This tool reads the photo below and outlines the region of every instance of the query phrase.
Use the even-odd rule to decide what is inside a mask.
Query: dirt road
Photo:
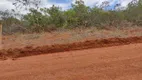
[[[32,56],[28,57],[20,58],[14,61],[10,60],[2,61],[0,61],[0,80],[142,80],[142,44],[129,44],[131,45],[118,46],[102,48],[84,50],[76,51],[65,52],[52,54],[44,55]]]

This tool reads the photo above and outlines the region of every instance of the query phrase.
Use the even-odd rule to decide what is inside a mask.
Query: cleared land
[[[134,29],[112,30],[102,30],[98,31],[98,30],[94,31],[93,29],[72,31],[67,31],[48,33],[35,34],[31,34],[3,36],[3,48],[0,52],[0,80],[141,80],[142,78],[142,28],[137,29],[133,28]]]
[[[142,78],[142,44],[140,43],[138,44],[133,44],[121,46],[108,47],[104,48],[92,49],[78,51],[74,51],[51,54],[28,57],[20,58],[18,60],[12,61],[13,60],[0,61],[0,80],[141,80]]]
[[[107,47],[114,46],[130,44],[135,43],[142,43],[142,29],[141,27],[137,27],[131,28],[133,27],[127,27],[119,29],[116,28],[104,29],[99,30],[93,27],[92,28],[80,29],[66,30],[56,31],[51,33],[27,34],[18,34],[3,36],[2,46],[3,50],[0,50],[0,59],[14,58],[35,55],[60,52],[76,50],[80,50],[84,49],[93,48]]]
[[[80,42],[88,40],[104,39],[113,38],[122,38],[133,37],[137,37],[142,36],[142,27],[137,27],[131,28],[133,27],[128,27],[120,29],[114,28],[104,29],[99,30],[93,27],[92,28],[84,29],[65,30],[57,31],[50,33],[46,33],[48,32],[43,33],[35,34],[37,33],[31,34],[18,34],[18,33],[13,35],[9,35],[3,36],[3,49],[16,48],[22,48],[26,46],[30,46],[34,47],[50,45],[59,44],[67,44],[76,42]]]

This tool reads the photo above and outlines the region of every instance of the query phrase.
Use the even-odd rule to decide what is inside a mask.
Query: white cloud
[[[106,1],[110,1],[110,4],[112,4],[116,1],[119,1],[117,0],[83,0],[87,6],[93,6],[97,3],[99,6],[102,2]],[[128,3],[129,3],[133,0],[120,0],[120,2],[123,7],[127,7]],[[74,1],[76,0],[72,0]]]
[[[126,7],[128,4],[129,3],[133,0],[121,0],[121,5],[124,7]]]
[[[42,4],[41,7],[47,7],[48,8],[53,6],[51,5],[55,5],[61,7],[62,7],[63,10],[65,10],[69,8],[71,4],[72,3],[51,3],[46,0],[43,0],[41,4]]]
[[[87,6],[94,6],[96,3],[100,5],[102,2],[107,1],[109,0],[84,0],[84,1]]]
[[[0,10],[4,11],[5,10],[10,9],[14,9],[14,6],[13,6],[11,1],[5,0],[0,0]]]
[[[42,4],[41,7],[50,7],[54,4],[54,5],[62,7],[63,10],[65,10],[69,8],[71,4],[71,3],[51,3],[47,1],[49,0],[42,0]],[[14,5],[13,7],[12,2],[14,0],[0,0],[0,10],[14,9]],[[97,2],[98,5],[102,3],[103,1],[107,1],[105,0],[82,0],[86,3],[84,4],[88,6],[94,6]],[[123,7],[126,7],[128,3],[132,1],[133,0],[120,0],[121,3]],[[112,3],[116,0],[106,0],[109,1]],[[74,3],[75,1],[76,0],[72,0],[72,3]]]

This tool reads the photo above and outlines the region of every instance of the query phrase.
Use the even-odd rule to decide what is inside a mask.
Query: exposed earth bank
[[[138,44],[133,44],[117,46],[93,49],[81,50],[76,51],[64,52],[57,53],[45,55],[32,56],[20,58],[14,61],[9,59],[4,61],[0,61],[0,80],[141,80],[142,78],[142,44],[140,43],[136,43]]]

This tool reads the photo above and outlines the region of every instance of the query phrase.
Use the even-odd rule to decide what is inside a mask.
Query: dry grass
[[[76,42],[87,40],[102,39],[111,38],[115,38],[115,37],[119,38],[123,38],[137,36],[142,36],[142,27],[127,28],[119,29],[115,28],[108,30],[105,29],[99,30],[93,27],[86,29],[81,29],[67,30],[63,30],[57,31],[50,33],[43,33],[35,34],[37,33],[29,34],[16,34],[8,36],[3,36],[3,49],[16,48],[21,48],[27,46],[36,46],[34,47],[39,46],[47,45],[60,44],[64,44]]]

